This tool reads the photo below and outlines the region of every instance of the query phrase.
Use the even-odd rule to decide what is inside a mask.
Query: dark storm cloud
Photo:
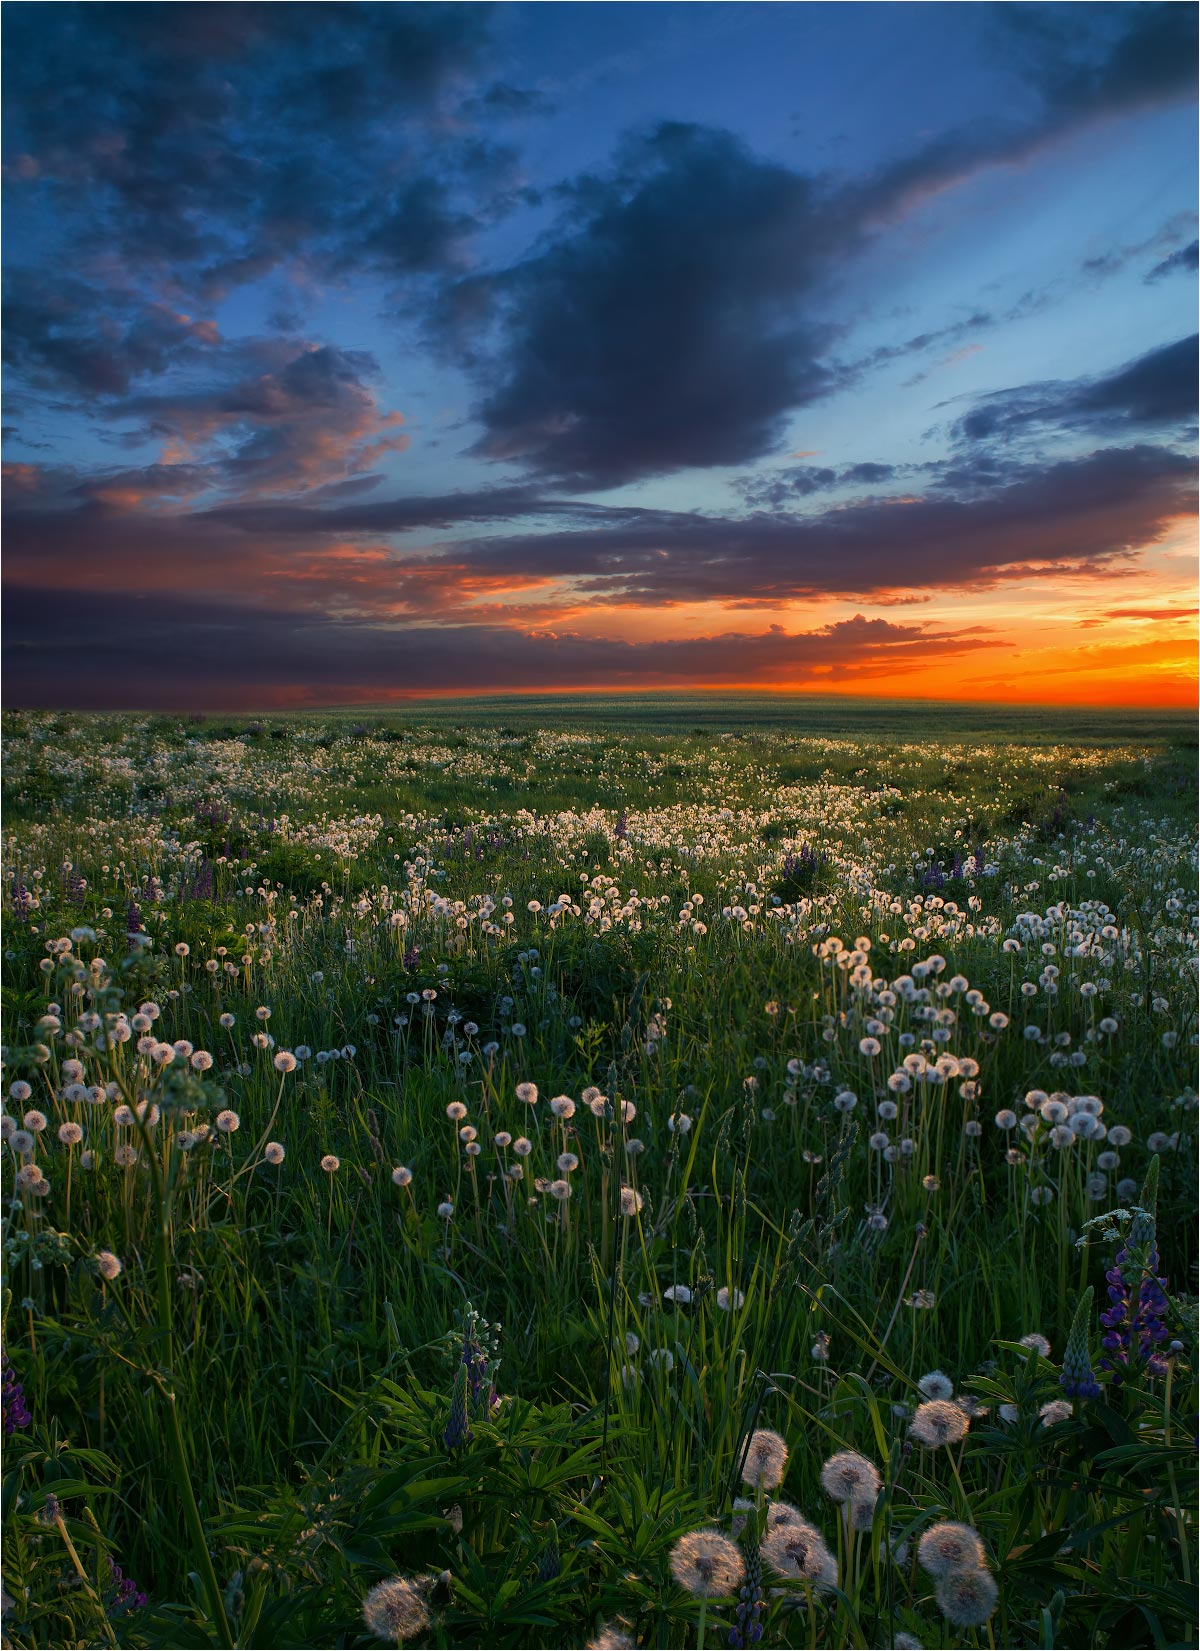
[[[486,375],[495,375],[478,411],[487,432],[478,449],[488,457],[520,460],[536,473],[579,487],[607,486],[692,465],[730,464],[752,459],[775,443],[786,411],[825,392],[831,375],[817,360],[826,338],[795,313],[795,300],[815,283],[847,236],[806,177],[755,157],[727,132],[667,123],[627,148],[613,175],[581,179],[572,188],[560,233],[543,250],[501,275],[470,282],[458,299],[474,297],[504,337],[499,357],[488,361]]]
[[[1001,645],[975,628],[958,631],[855,617],[806,633],[790,634],[775,626],[763,632],[640,642],[573,634],[529,633],[492,625],[445,626],[435,629],[344,623],[295,613],[249,609],[213,599],[199,599],[185,612],[135,593],[83,594],[30,587],[10,596],[10,630],[4,658],[4,692],[11,706],[68,704],[77,688],[61,665],[64,657],[86,650],[90,706],[96,708],[152,705],[159,709],[366,698],[448,691],[731,683],[794,684],[807,678],[828,685],[927,665],[933,659]]]
[[[465,76],[481,72],[489,42],[488,8],[474,5],[281,4],[266,5],[11,5],[5,8],[4,80],[8,187],[30,191],[49,212],[69,207],[79,245],[119,256],[141,279],[154,270],[163,284],[209,297],[297,257],[326,269],[370,260],[386,277],[458,267],[472,219],[469,199],[489,145],[476,134],[442,128],[436,147],[414,137],[424,120],[428,132],[466,94]]]
[[[1190,244],[1173,252],[1153,267],[1143,279],[1148,283],[1154,283],[1173,273],[1194,273],[1200,265],[1200,242],[1193,240]]]
[[[1032,427],[1057,427],[1064,430],[1118,434],[1157,427],[1182,426],[1194,421],[1197,407],[1197,335],[1160,347],[1105,376],[1071,381],[1048,381],[995,392],[980,398],[955,427],[956,436],[968,442],[987,442],[1019,436]]]
[[[39,567],[79,573],[82,547],[101,585],[110,577],[137,583],[137,569],[151,562],[177,567],[180,583],[191,568],[193,580],[219,564],[234,573],[241,562],[250,569],[262,551],[308,554],[345,541],[378,541],[405,534],[442,531],[458,525],[543,519],[609,526],[649,514],[636,509],[615,510],[570,500],[545,498],[527,485],[359,503],[336,487],[315,488],[302,503],[285,499],[212,505],[172,515],[137,510],[134,499],[185,495],[211,487],[216,477],[214,466],[158,465],[81,476],[71,471],[21,465],[6,467],[3,527],[7,578],[29,583]]]
[[[1160,537],[1171,520],[1195,505],[1195,469],[1191,460],[1150,446],[1097,452],[1055,464],[959,469],[919,496],[856,502],[807,516],[765,511],[739,518],[643,511],[615,523],[457,542],[454,558],[482,572],[566,578],[592,599],[648,604],[714,600],[756,607],[818,595],[857,595],[976,586],[1035,573],[1093,572]]]
[[[331,576],[319,566],[358,545],[373,564],[345,586],[345,602],[369,610],[401,597],[406,578],[491,589],[558,585],[567,603],[663,605],[709,600],[752,608],[823,596],[895,597],[1038,576],[1099,573],[1162,536],[1174,518],[1195,507],[1195,465],[1174,452],[1143,445],[1044,464],[1003,463],[992,454],[933,471],[925,493],[857,501],[803,516],[779,509],[734,516],[590,505],[540,497],[524,488],[395,501],[236,505],[173,514],[125,507],[137,486],[116,481],[37,492],[36,471],[11,493],[5,524],[8,577],[13,582],[79,581],[87,568],[97,589],[116,583],[137,589],[142,568],[174,588],[186,589],[191,568],[206,567],[233,588],[258,589],[264,567],[282,596],[291,566],[313,585]],[[398,549],[389,537],[491,521],[515,524],[509,533],[465,536],[414,551]]]

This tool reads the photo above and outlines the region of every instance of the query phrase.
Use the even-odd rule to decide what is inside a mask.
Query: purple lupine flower
[[[927,889],[941,889],[945,883],[945,876],[937,865],[931,861],[924,874],[922,881],[922,886]]]
[[[961,852],[956,852],[954,856],[951,869],[949,875],[952,880],[956,880],[962,878],[964,867],[964,859]]]
[[[728,1641],[729,1646],[738,1650],[755,1645],[762,1639],[763,1631],[761,1620],[764,1604],[758,1516],[752,1511],[747,1517],[740,1541],[746,1565],[745,1581],[739,1592],[739,1599]]]
[[[449,1420],[443,1436],[445,1447],[450,1451],[456,1451],[470,1442],[472,1435],[468,1413],[467,1395],[468,1379],[465,1362],[458,1366],[453,1387]]]
[[[25,1400],[24,1391],[9,1360],[5,1355],[2,1366],[3,1413],[3,1431],[6,1438],[19,1429],[24,1429],[30,1425],[31,1419]]]
[[[24,883],[15,879],[12,888],[12,908],[15,918],[19,921],[27,921],[32,905],[32,896]]]
[[[1101,1342],[1107,1354],[1100,1366],[1113,1372],[1115,1385],[1119,1385],[1134,1365],[1143,1363],[1150,1374],[1160,1375],[1166,1372],[1166,1358],[1157,1349],[1167,1340],[1165,1280],[1154,1275],[1158,1260],[1157,1248],[1133,1254],[1124,1246],[1117,1252],[1114,1265],[1106,1274],[1110,1307],[1100,1315],[1100,1323],[1106,1332]]]
[[[626,840],[628,833],[628,822],[626,810],[623,807],[614,828],[614,835],[617,840]]]
[[[214,892],[214,876],[212,864],[206,859],[201,862],[195,879],[189,888],[184,891],[184,897],[190,901],[211,900]]]
[[[474,1324],[471,1320],[463,1340],[462,1363],[466,1368],[469,1394],[472,1406],[477,1408],[485,1397],[490,1411],[494,1388],[488,1378],[488,1362],[486,1354],[474,1331]]]
[[[784,858],[781,869],[784,880],[803,883],[811,882],[827,857],[807,844],[803,844],[798,854],[789,853]]]
[[[1072,1320],[1064,1353],[1060,1383],[1066,1396],[1071,1399],[1093,1399],[1099,1397],[1102,1391],[1092,1368],[1088,1336],[1090,1315],[1094,1291],[1090,1285],[1081,1297]]]
[[[403,956],[403,965],[406,970],[413,970],[417,965],[420,954],[420,950],[417,946],[413,945],[405,949]]]
[[[116,1615],[139,1609],[147,1604],[147,1595],[139,1589],[132,1579],[125,1577],[121,1567],[110,1557],[109,1565],[113,1587],[106,1600],[106,1607],[109,1615]]]

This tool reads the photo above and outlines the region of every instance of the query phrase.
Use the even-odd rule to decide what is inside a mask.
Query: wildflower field
[[[1196,878],[1194,734],[1178,720],[961,711],[953,724],[894,708],[637,700],[191,720],[12,713],[4,724],[4,1644],[20,1647],[1173,1646],[1196,1644]]]

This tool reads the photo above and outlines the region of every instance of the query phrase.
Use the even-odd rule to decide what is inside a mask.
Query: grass
[[[232,720],[10,715],[5,770],[6,1355],[29,1412],[5,1452],[6,1641],[16,1646],[374,1644],[362,1599],[383,1578],[414,1579],[403,1627],[419,1643],[462,1646],[722,1643],[758,1624],[776,1646],[1183,1645],[1195,1639],[1195,767],[1178,721],[963,708],[960,721],[853,702],[746,699],[441,702],[398,711]],[[940,1518],[978,1530],[998,1593],[987,1621],[954,1625],[917,1557],[919,1537]],[[1164,1277],[1163,1340],[1126,1368],[1103,1370],[1100,1312],[1118,1244],[1131,1282]],[[747,1597],[696,1598],[674,1580],[670,1559],[684,1533],[729,1524],[738,1494],[755,1501],[739,1540]],[[837,1585],[790,1579],[762,1559],[769,1505],[784,1500],[822,1531]],[[961,1444],[929,1450],[911,1430],[922,1377],[938,1368],[973,1416]],[[880,1469],[883,1491],[853,1527],[821,1487],[821,1464],[836,1450],[859,1451]],[[738,1470],[754,1428],[780,1433],[790,1451],[783,1486],[748,1492]],[[1075,1326],[1102,1392],[1060,1416],[1064,1353]],[[1058,1113],[1103,1109],[1067,1143]]]

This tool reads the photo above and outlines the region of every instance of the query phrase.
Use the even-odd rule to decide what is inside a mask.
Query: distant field
[[[1196,731],[1184,717],[880,706],[879,701],[700,696],[460,700],[297,717],[10,716],[4,720],[5,1643],[19,1647],[130,1646],[656,1646],[911,1647],[1184,1646],[1196,1642]]]
[[[929,738],[939,741],[1010,737],[1026,742],[1070,739],[1107,744],[1168,741],[1195,744],[1197,720],[1193,712],[1075,707],[986,705],[948,701],[891,701],[850,696],[682,693],[654,693],[445,697],[322,713],[350,723],[366,720],[434,726],[492,725],[612,728],[632,732],[681,733],[693,731],[786,731],[800,735]]]

